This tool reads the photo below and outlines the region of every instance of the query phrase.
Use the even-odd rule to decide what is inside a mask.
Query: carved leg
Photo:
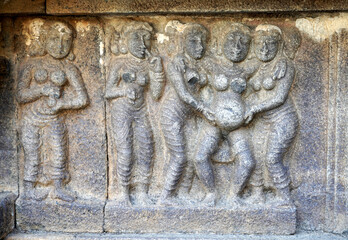
[[[135,117],[134,132],[134,136],[137,142],[137,147],[136,156],[138,171],[137,170],[138,179],[137,200],[140,205],[145,205],[152,204],[151,200],[148,197],[147,193],[148,189],[149,181],[151,174],[152,160],[154,151],[153,146],[154,146],[152,129],[146,113],[146,109],[144,108],[139,110],[139,114]]]
[[[168,152],[170,157],[165,178],[164,186],[159,203],[163,205],[170,205],[173,200],[170,199],[177,188],[179,182],[187,162],[187,159],[185,151],[184,122],[185,117],[181,111],[174,106],[164,106],[163,109],[161,119],[161,127],[162,131],[165,141]]]
[[[290,195],[290,191],[289,187],[290,179],[287,171],[283,164],[283,157],[285,153],[288,149],[293,141],[296,135],[298,125],[298,121],[296,113],[290,113],[275,121],[272,126],[272,130],[270,135],[267,153],[266,161],[266,165],[270,175],[277,190],[277,197],[285,204],[290,204],[292,203]]]
[[[199,145],[197,149],[195,160],[195,165],[198,177],[205,187],[208,193],[202,203],[208,206],[214,206],[216,201],[217,196],[215,184],[215,179],[213,170],[211,162],[211,157],[216,150],[218,146],[219,142],[221,138],[221,133],[219,129],[215,127],[211,126],[207,124],[206,128],[203,129],[197,142]]]
[[[199,128],[202,123],[200,117],[196,116],[192,117],[186,121],[186,123],[184,131],[186,142],[187,167],[186,168],[183,174],[181,185],[179,189],[179,195],[183,198],[189,200],[189,194],[195,174],[194,161],[195,156],[197,147],[197,140],[199,136],[200,130],[199,132]]]
[[[131,206],[129,195],[129,187],[131,175],[131,171],[133,162],[132,160],[133,144],[133,132],[132,125],[133,113],[127,109],[125,105],[121,105],[114,108],[112,114],[112,126],[113,134],[116,146],[117,158],[117,176],[118,188],[119,192],[116,199],[119,205],[124,206]]]
[[[58,120],[51,123],[47,126],[47,130],[49,138],[47,141],[49,141],[50,148],[51,152],[50,156],[51,160],[51,177],[54,182],[54,189],[51,195],[52,198],[59,199],[63,201],[70,202],[74,202],[75,198],[74,194],[71,193],[66,190],[63,183],[66,178],[67,152],[67,133],[65,125],[62,118]]]
[[[230,193],[230,198],[233,199],[237,198],[241,193],[245,187],[255,167],[255,161],[252,155],[251,149],[247,137],[247,133],[245,129],[238,129],[228,134],[228,139],[232,148],[232,152],[236,155],[236,160],[237,166],[236,171],[234,177],[234,186]]]
[[[41,145],[40,138],[40,128],[32,123],[28,121],[24,121],[22,125],[22,143],[24,151],[25,164],[24,175],[24,199],[31,199],[40,201],[46,198],[48,194],[45,192],[38,191],[35,187],[37,181],[39,169],[40,159],[40,149]]]

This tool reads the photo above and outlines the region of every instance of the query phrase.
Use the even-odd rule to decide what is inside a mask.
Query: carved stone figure
[[[133,22],[125,26],[122,32],[124,41],[127,45],[128,54],[116,57],[111,60],[106,89],[105,98],[111,101],[111,121],[113,136],[116,145],[117,157],[117,178],[118,186],[117,203],[122,206],[130,206],[130,182],[134,161],[136,160],[139,176],[136,176],[139,182],[136,193],[136,200],[139,205],[152,204],[147,194],[154,150],[153,135],[148,115],[145,98],[147,84],[149,85],[152,97],[156,100],[160,98],[164,82],[164,75],[161,58],[157,56],[153,56],[150,51],[151,45],[151,35],[153,31],[152,27],[148,23],[142,22]]]
[[[169,160],[165,177],[164,186],[158,204],[163,205],[170,205],[174,203],[173,198],[175,192],[182,177],[185,168],[187,164],[187,144],[184,131],[187,124],[200,113],[210,121],[214,122],[214,116],[211,110],[204,105],[199,99],[199,91],[202,86],[206,85],[207,81],[207,77],[202,67],[198,64],[204,56],[206,49],[206,43],[208,36],[208,31],[200,24],[189,23],[184,25],[184,29],[182,33],[178,33],[179,44],[182,48],[178,54],[169,62],[167,67],[168,77],[171,88],[163,101],[160,120],[161,128],[165,141],[169,156]]]
[[[245,116],[247,123],[251,121],[255,114],[257,114],[256,123],[256,128],[254,131],[254,141],[257,141],[257,137],[263,135],[267,135],[267,139],[266,143],[257,142],[257,144],[262,144],[262,148],[266,151],[265,159],[261,159],[255,152],[256,162],[256,167],[251,177],[252,193],[252,200],[257,202],[264,201],[263,187],[266,168],[276,190],[276,195],[280,201],[280,204],[291,204],[289,184],[290,182],[289,175],[283,164],[283,156],[290,146],[296,136],[298,125],[298,120],[297,113],[289,92],[295,76],[295,67],[291,60],[286,57],[283,52],[283,44],[282,32],[278,27],[271,25],[259,25],[256,29],[254,40],[254,52],[256,56],[262,63],[256,73],[250,81],[253,91],[247,98],[248,106]],[[293,58],[299,45],[298,43],[293,46],[289,45],[287,50],[289,57]]]
[[[71,51],[74,33],[72,27],[62,22],[45,22],[40,30],[40,45],[44,46],[45,54],[38,54],[43,56],[25,59],[23,63],[19,66],[19,73],[17,91],[17,102],[23,106],[21,121],[21,141],[23,146],[25,162],[23,185],[25,199],[44,200],[47,196],[47,191],[41,191],[35,187],[39,184],[39,175],[43,143],[49,147],[46,153],[50,153],[48,159],[50,163],[50,176],[48,181],[41,184],[47,184],[53,181],[53,190],[50,197],[70,202],[74,201],[75,196],[64,187],[69,178],[67,170],[67,130],[64,123],[64,118],[60,113],[65,110],[79,109],[88,105],[88,96],[79,70],[69,61],[65,59]]]
[[[213,90],[213,94],[210,106],[215,111],[216,121],[216,127],[204,121],[198,140],[198,145],[194,159],[198,177],[206,188],[208,192],[203,202],[209,206],[215,205],[217,195],[211,159],[214,153],[218,150],[219,142],[223,139],[227,139],[230,147],[236,159],[238,166],[234,175],[234,179],[235,188],[232,189],[230,198],[235,198],[241,191],[249,178],[255,163],[252,155],[245,130],[241,127],[244,122],[245,105],[241,95],[246,88],[246,82],[253,71],[249,61],[244,65],[242,62],[246,57],[248,53],[251,40],[251,33],[248,27],[241,24],[232,24],[226,28],[226,33],[220,41],[219,47],[222,49],[223,56],[215,58],[214,62],[205,62],[206,69],[208,69],[211,77],[210,85]]]

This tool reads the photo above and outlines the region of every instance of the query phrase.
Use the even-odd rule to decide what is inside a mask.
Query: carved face
[[[243,61],[246,57],[248,53],[251,39],[249,35],[244,34],[243,32],[237,31],[231,31],[226,35],[223,46],[223,52],[226,58],[233,62],[239,62]]]
[[[190,33],[192,34],[188,34],[185,40],[185,50],[188,55],[194,59],[200,59],[204,56],[206,45],[205,40],[204,42],[202,34],[196,34]]]
[[[131,54],[136,57],[141,59],[145,58],[146,54],[146,49],[149,49],[151,46],[151,34],[149,31],[145,30],[137,30],[130,33],[128,39],[128,49]]]
[[[73,38],[72,33],[68,26],[64,25],[66,24],[59,23],[51,27],[49,31],[48,36],[46,42],[46,51],[53,57],[58,59],[66,57],[69,53],[71,48]]]
[[[277,54],[279,46],[280,37],[279,34],[273,33],[268,33],[264,31],[260,31],[256,33],[255,40],[255,47],[254,51],[258,59],[265,62],[272,61],[270,60],[274,59]]]

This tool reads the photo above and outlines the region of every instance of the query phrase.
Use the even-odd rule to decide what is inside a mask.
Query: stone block
[[[16,215],[17,229],[26,231],[35,230],[52,231],[75,232],[103,232],[103,215],[104,201],[76,201],[72,203],[68,203],[50,200],[44,201],[31,201],[19,199],[16,203]]]
[[[4,192],[0,193],[0,239],[2,239],[8,234],[12,231],[15,225],[15,214],[14,203],[16,196],[12,193],[7,192]]]
[[[45,5],[46,1],[44,0],[13,0],[5,1],[7,0],[4,0],[0,1],[0,14],[45,14]]]
[[[216,207],[215,208],[193,207],[141,207],[125,208],[119,207],[112,202],[107,202],[105,209],[105,231],[113,233],[184,233],[193,234],[193,233],[208,234],[280,234],[284,235],[289,234],[294,234],[296,230],[296,209],[289,207],[282,208],[266,207],[238,207],[229,209]]]
[[[46,11],[50,14],[86,14],[91,13],[95,14],[118,13],[127,13],[131,14],[138,13],[220,13],[243,12],[278,12],[301,11],[339,10],[347,10],[348,8],[346,1],[342,0],[331,2],[321,0],[313,2],[299,1],[292,0],[292,1],[281,0],[276,2],[272,1],[253,0],[235,1],[231,0],[219,1],[197,0],[189,1],[181,0],[177,1],[165,0],[142,0],[138,1],[126,0],[113,0],[105,1],[91,0],[80,2],[82,1],[56,0],[47,0],[47,6]]]

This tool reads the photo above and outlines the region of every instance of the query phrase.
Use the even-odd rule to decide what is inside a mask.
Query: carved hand
[[[163,72],[163,70],[162,59],[158,56],[153,56],[155,57],[151,57],[149,61],[150,63],[150,70],[154,72],[159,73]]]
[[[43,86],[41,90],[41,94],[44,96],[50,97],[48,96],[54,96],[54,98],[59,98],[60,96],[60,88],[55,86]]]
[[[211,110],[208,108],[204,107],[202,111],[202,113],[206,119],[211,123],[209,124],[216,125],[216,119],[215,115],[212,110]]]
[[[129,99],[131,103],[135,103],[133,102],[135,101],[137,96],[136,97],[136,93],[135,89],[131,88],[130,88],[126,90],[126,94],[125,94],[128,99]]]
[[[252,107],[251,108],[247,108],[244,115],[245,124],[249,124],[252,120],[255,113]]]

